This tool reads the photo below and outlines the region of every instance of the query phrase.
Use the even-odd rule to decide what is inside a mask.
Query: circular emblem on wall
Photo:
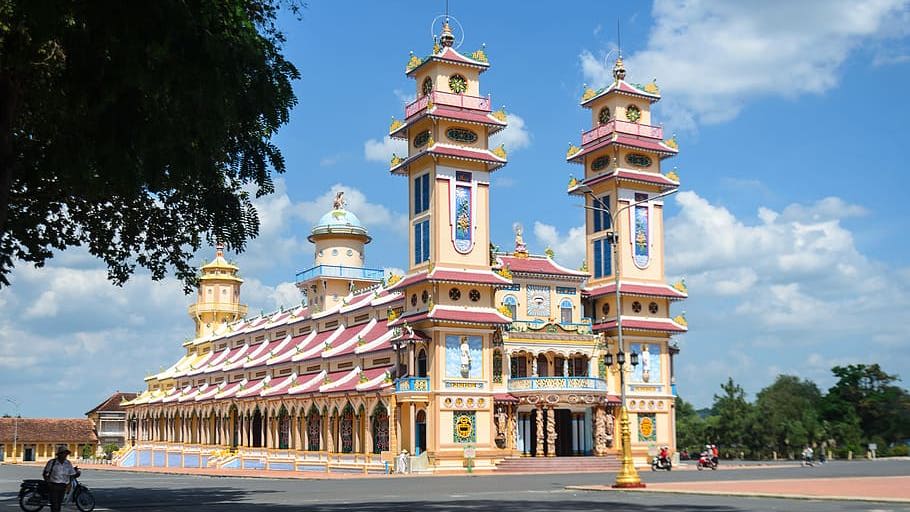
[[[549,403],[558,403],[559,401],[559,396],[554,394],[553,394],[546,396],[546,401]]]
[[[605,107],[600,110],[599,115],[599,120],[600,124],[605,124],[610,121],[611,115],[609,107]]]
[[[472,398],[468,398],[466,402],[467,406],[469,407],[473,407],[474,405],[474,399]]]
[[[421,299],[422,303],[426,304],[428,302],[429,294],[427,290],[424,290],[421,295]]]
[[[472,437],[474,428],[472,422],[468,416],[460,416],[457,421],[455,427],[455,431],[457,436],[461,439],[469,439]]]
[[[640,120],[641,116],[641,110],[637,106],[629,104],[626,108],[626,118],[631,122],[636,123]]]
[[[654,433],[654,421],[649,417],[639,417],[639,428],[641,437],[646,438],[650,438]]]
[[[351,249],[347,249],[346,253],[349,257],[353,255],[353,250]]]
[[[537,404],[541,397],[534,395],[527,397],[527,402],[530,404]]]
[[[454,287],[449,290],[449,295],[450,299],[454,301],[458,301],[461,297],[461,293],[459,289]]]
[[[336,248],[337,249],[332,249],[332,256],[337,256],[338,254],[338,249]]]
[[[664,407],[664,402],[662,401],[658,401],[657,404],[658,409],[663,409]]]
[[[567,401],[570,403],[577,403],[578,401],[578,397],[575,395],[573,394],[568,396]]]
[[[652,301],[649,305],[649,313],[654,314],[658,313],[659,308],[657,303]]]
[[[633,312],[638,313],[640,313],[642,309],[642,304],[638,301],[634,301],[632,304],[632,308]]]
[[[478,407],[484,407],[485,403],[485,399],[483,398],[479,398],[477,402]]]
[[[417,303],[417,295],[413,293],[410,300],[412,307],[415,307]]]
[[[455,402],[456,406],[460,406],[459,407],[463,405],[463,399],[461,398],[457,398]]]
[[[451,407],[452,405],[452,399],[450,398],[446,398],[444,401],[445,406],[447,407]]]
[[[471,289],[469,293],[469,297],[472,302],[476,302],[479,301],[481,296],[479,291],[475,289]]]
[[[461,94],[465,92],[467,88],[467,80],[462,76],[458,74],[454,74],[449,79],[449,87],[452,92],[457,94]]]
[[[586,403],[590,404],[595,402],[596,401],[596,397],[592,395],[586,395],[584,398],[585,403]]]
[[[610,304],[605,302],[602,306],[602,312],[604,315],[608,315],[610,312]]]

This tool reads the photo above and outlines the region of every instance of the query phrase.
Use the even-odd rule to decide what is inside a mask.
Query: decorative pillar
[[[409,429],[409,445],[410,449],[409,452],[411,455],[415,455],[417,451],[416,438],[416,402],[411,402],[410,406]]]
[[[298,418],[295,414],[289,417],[289,448],[293,450],[299,450],[299,439],[298,422]]]
[[[545,456],[545,446],[544,442],[545,428],[544,411],[542,406],[538,406],[536,410],[537,421],[536,438],[536,445],[533,456]]]
[[[401,450],[400,442],[401,430],[400,412],[394,393],[390,400],[390,411],[389,418],[390,424],[390,450],[396,456]]]
[[[512,377],[511,370],[511,353],[509,352],[503,351],[505,356],[504,359],[504,366],[503,371],[505,378],[503,384],[504,384]]]
[[[546,411],[547,431],[547,436],[548,450],[547,457],[556,457],[556,441],[557,435],[555,421],[555,411],[553,407],[548,407]]]
[[[364,422],[364,438],[363,436],[364,444],[364,454],[372,454],[374,446],[373,447],[372,419],[371,421],[372,416],[367,416],[367,421]]]
[[[270,413],[266,412],[267,415],[263,417],[263,426],[265,431],[264,444],[264,448],[272,448],[274,447],[272,442],[273,438],[273,419]]]
[[[564,377],[568,377],[569,373],[568,372],[568,366],[569,360],[570,359],[566,358],[563,361],[563,375]]]
[[[532,357],[531,363],[532,375],[533,377],[537,377],[539,376],[538,369],[538,358],[536,354],[531,354],[531,359]]]

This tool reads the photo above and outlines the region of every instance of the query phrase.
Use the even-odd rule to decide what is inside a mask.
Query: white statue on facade
[[[460,353],[461,371],[462,377],[466,378],[470,376],[471,364],[470,349],[467,336],[462,336],[460,346]]]
[[[650,360],[651,356],[648,344],[643,344],[642,347],[641,359],[642,369],[642,380],[645,382],[649,382],[650,378],[650,374],[651,364]]]

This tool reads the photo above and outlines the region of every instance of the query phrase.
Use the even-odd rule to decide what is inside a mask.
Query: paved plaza
[[[276,512],[302,510],[325,511],[494,510],[499,512],[574,511],[608,510],[646,512],[662,510],[728,512],[765,511],[820,511],[910,512],[910,502],[900,503],[732,496],[679,494],[663,492],[603,492],[566,489],[574,485],[594,485],[613,482],[613,474],[558,474],[422,477],[398,477],[291,479],[201,476],[119,471],[86,470],[82,480],[95,491],[99,511],[162,511],[166,510],[259,511]],[[872,481],[881,489],[898,488],[897,479],[910,477],[910,461],[836,462],[822,467],[806,468],[788,464],[713,472],[677,471],[670,473],[641,473],[644,479],[654,490],[676,487],[715,488],[721,490],[736,483],[747,486],[773,480],[791,488],[821,480],[832,483],[843,492],[843,483],[857,479]],[[15,497],[20,478],[34,478],[40,470],[34,466],[6,466],[0,466],[0,511],[16,509]]]

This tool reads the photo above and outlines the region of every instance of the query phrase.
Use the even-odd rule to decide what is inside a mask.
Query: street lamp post
[[[617,219],[622,212],[637,205],[666,197],[676,192],[678,189],[673,189],[643,200],[632,202],[612,212],[607,208],[583,205],[585,209],[607,213],[610,217],[610,229],[606,239],[611,246],[613,256],[615,292],[617,339],[618,350],[617,359],[621,383],[621,400],[620,417],[622,445],[622,467],[616,478],[613,488],[638,488],[645,487],[640,478],[634,466],[631,451],[631,437],[629,421],[626,405],[626,388],[624,383],[625,359],[623,339],[620,285],[620,274],[621,264],[619,250],[619,235],[617,227]],[[593,191],[586,185],[580,185],[576,190],[593,197]],[[634,367],[638,362],[638,354],[634,352],[631,355],[631,363]],[[612,363],[612,355],[608,353],[606,362],[609,367]]]
[[[18,421],[20,414],[20,402],[12,398],[6,397],[5,396],[4,401],[8,402],[16,407],[16,413],[14,419],[14,429],[12,461],[14,464],[16,461],[16,456],[18,440]]]

